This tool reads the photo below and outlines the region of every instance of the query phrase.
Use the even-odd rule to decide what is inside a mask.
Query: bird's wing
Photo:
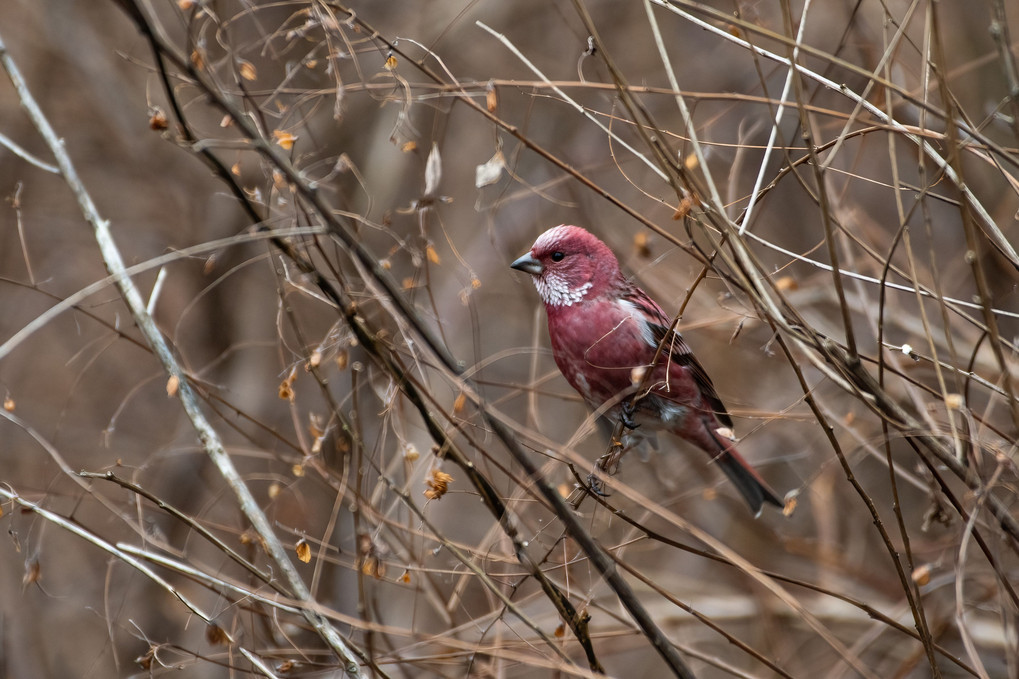
[[[706,404],[710,407],[722,425],[732,428],[733,424],[725,406],[720,399],[710,378],[680,334],[663,325],[652,323],[651,329],[656,342],[663,345],[663,353],[667,351],[673,364],[686,368],[694,379]]]
[[[668,352],[669,360],[675,365],[686,368],[693,378],[703,397],[722,425],[732,428],[733,424],[725,406],[720,399],[710,378],[680,334],[670,330],[671,322],[659,305],[637,286],[632,286],[627,295],[629,302],[644,314],[656,347],[660,344],[664,345],[663,352]]]

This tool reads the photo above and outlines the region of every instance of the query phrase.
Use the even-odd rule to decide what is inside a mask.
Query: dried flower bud
[[[431,471],[431,477],[426,482],[428,489],[424,491],[425,498],[438,500],[448,492],[448,485],[453,481],[453,477],[439,470],[436,469]]]
[[[297,139],[297,137],[289,132],[278,130],[273,130],[273,136],[279,146],[286,150],[291,150]]]
[[[295,546],[295,551],[299,560],[304,563],[309,563],[311,559],[311,549],[305,538],[301,538]]]

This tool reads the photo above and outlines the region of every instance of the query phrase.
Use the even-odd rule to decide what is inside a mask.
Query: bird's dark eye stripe
[[[556,251],[551,255],[551,259],[556,262],[562,261],[566,255],[560,251]]]

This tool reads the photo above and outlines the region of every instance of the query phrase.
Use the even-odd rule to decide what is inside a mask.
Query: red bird
[[[567,381],[595,410],[606,405],[605,417],[620,418],[629,430],[644,425],[653,430],[666,430],[684,439],[708,453],[739,490],[754,513],[758,515],[764,501],[782,508],[783,503],[719,430],[733,425],[708,376],[680,335],[669,330],[672,321],[648,295],[622,274],[616,257],[603,242],[579,226],[560,225],[545,232],[535,242],[528,253],[511,263],[512,268],[529,273],[545,305],[554,360]],[[663,347],[652,369],[652,363],[660,343]],[[640,394],[635,407],[630,404],[639,388]]]

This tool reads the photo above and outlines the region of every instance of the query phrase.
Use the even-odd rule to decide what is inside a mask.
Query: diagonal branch
[[[200,408],[200,400],[186,373],[147,309],[143,297],[127,273],[123,259],[112,237],[109,221],[102,217],[77,172],[61,141],[32,96],[14,61],[7,52],[4,43],[0,37],[0,62],[17,90],[21,103],[55,158],[65,181],[77,200],[84,217],[92,227],[105,265],[133,318],[169,377],[177,382],[180,401],[195,430],[201,444],[235,495],[241,509],[259,535],[269,555],[279,568],[284,582],[302,604],[302,614],[308,622],[343,661],[346,671],[352,676],[361,677],[360,658],[328,620],[313,605],[312,595],[273,530],[269,521],[240,475],[217,432]]]

